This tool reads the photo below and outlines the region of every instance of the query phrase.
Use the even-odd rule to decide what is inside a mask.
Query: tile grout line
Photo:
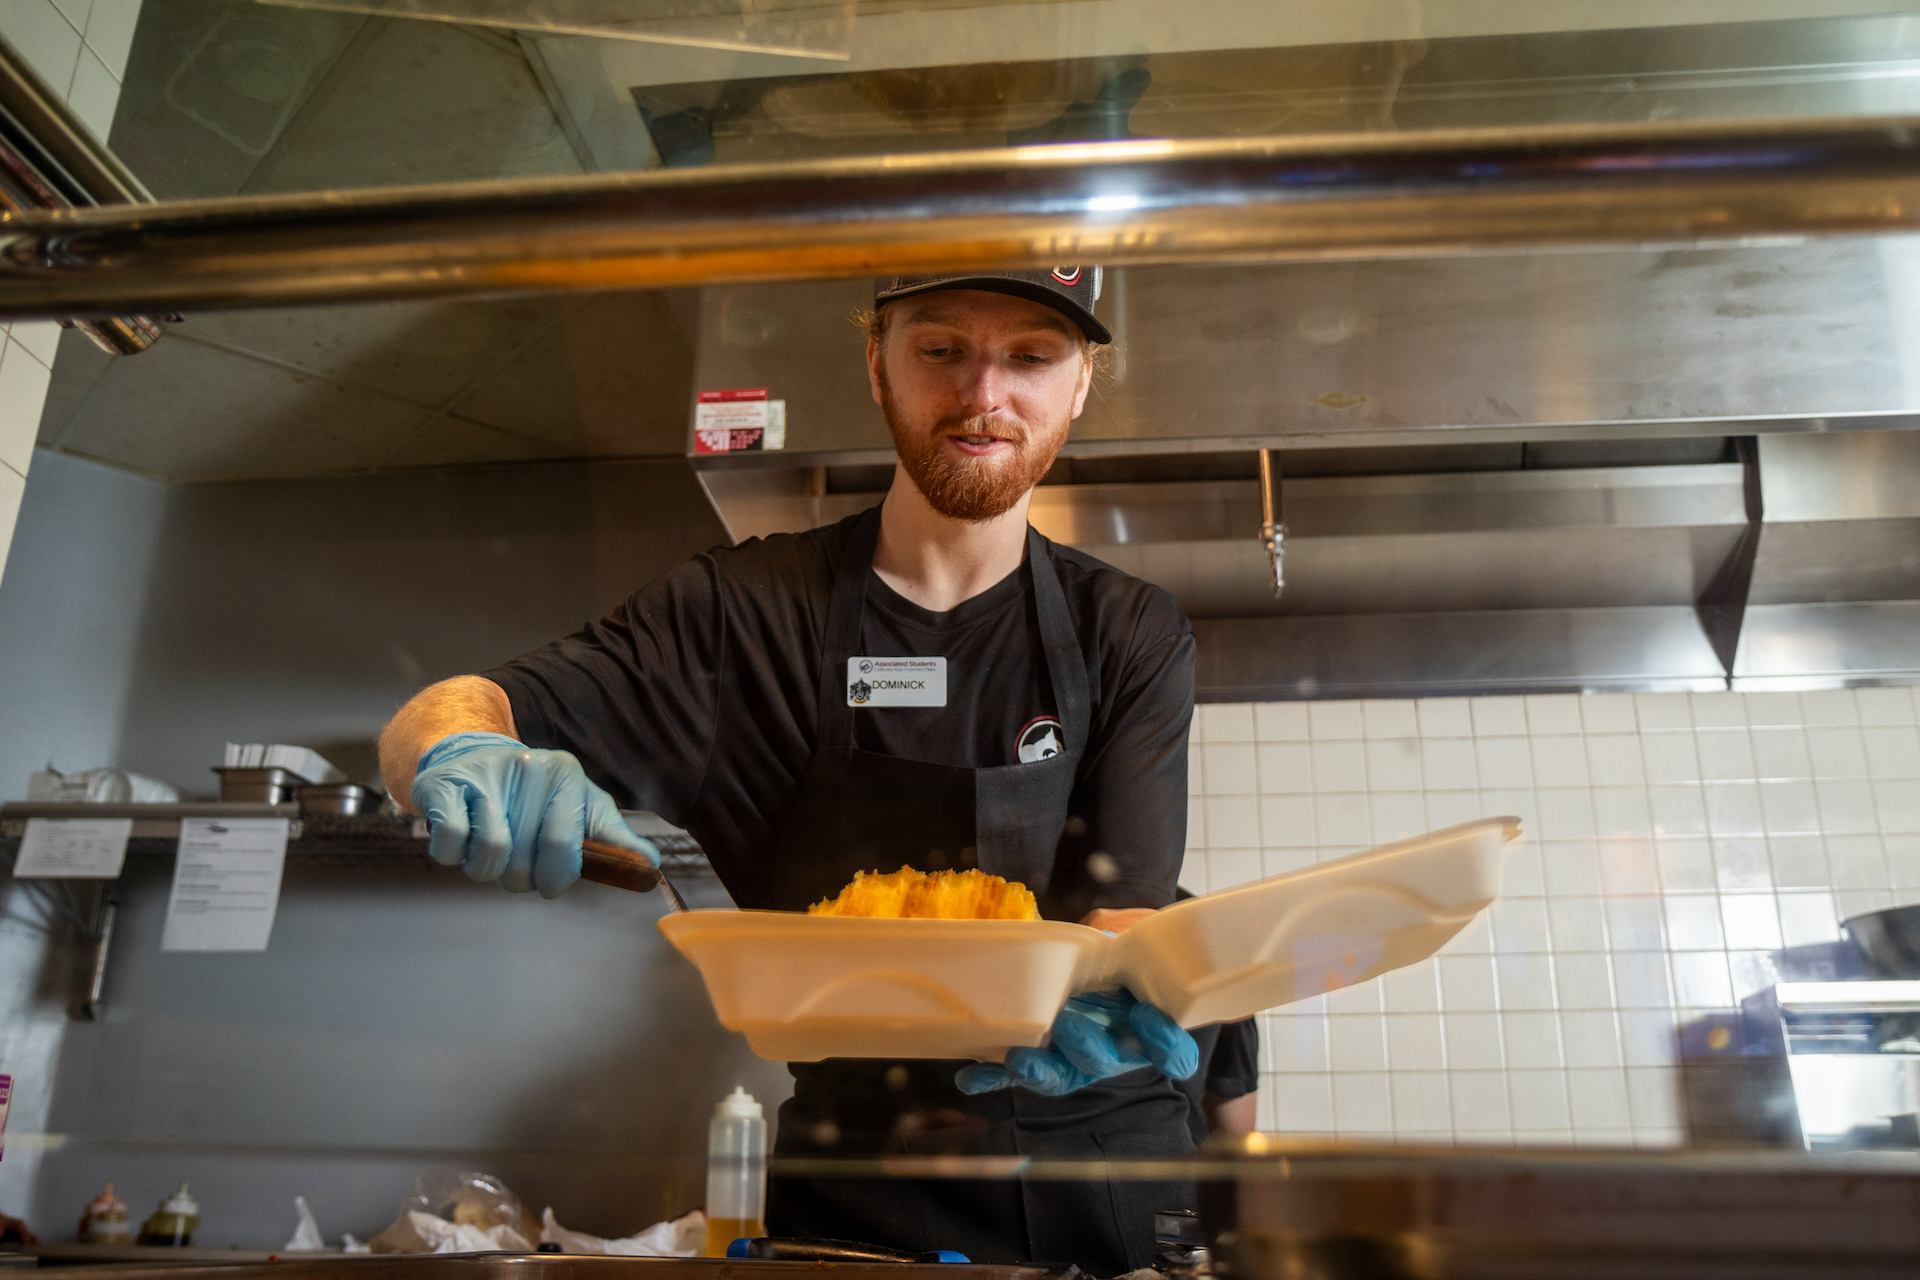
[[[1524,735],[1496,732],[1517,727],[1507,714],[1489,722],[1487,704],[1466,704],[1473,740],[1497,737],[1525,737],[1531,769],[1534,738],[1579,736],[1584,783],[1573,788],[1593,811],[1591,828],[1562,829],[1566,815],[1556,816],[1551,803],[1567,798],[1550,794],[1566,788],[1544,785],[1557,779],[1552,773],[1532,778],[1527,786],[1513,789],[1475,785],[1474,793],[1484,805],[1521,803],[1530,810],[1537,832],[1529,855],[1538,867],[1527,867],[1528,886],[1507,897],[1527,909],[1508,913],[1500,931],[1491,930],[1472,942],[1476,960],[1484,958],[1495,981],[1491,1012],[1500,1031],[1499,1070],[1490,1077],[1506,1084],[1508,1140],[1530,1133],[1585,1135],[1589,1130],[1617,1137],[1620,1126],[1575,1124],[1573,1116],[1574,1071],[1596,1071],[1621,1092],[1628,1114],[1599,1118],[1624,1120],[1627,1133],[1641,1146],[1669,1145],[1680,1137],[1672,1110],[1679,1100],[1672,1092],[1677,1062],[1670,1050],[1680,1022],[1727,1007],[1726,1001],[1756,974],[1742,980],[1735,963],[1780,946],[1800,945],[1807,940],[1789,931],[1783,911],[1789,896],[1871,894],[1868,904],[1920,896],[1920,885],[1912,895],[1894,888],[1894,881],[1920,878],[1894,868],[1902,854],[1920,850],[1920,839],[1910,837],[1896,850],[1891,823],[1911,821],[1903,817],[1875,818],[1874,830],[1860,833],[1858,843],[1873,866],[1848,873],[1866,888],[1839,889],[1830,863],[1826,871],[1799,874],[1808,882],[1783,889],[1779,860],[1786,835],[1810,841],[1814,855],[1825,860],[1827,840],[1838,833],[1824,831],[1835,796],[1798,808],[1778,808],[1770,817],[1762,783],[1769,780],[1811,788],[1816,781],[1808,721],[1817,718],[1810,705],[1789,721],[1777,710],[1764,713],[1782,721],[1764,727],[1792,732],[1791,750],[1807,757],[1802,763],[1762,762],[1756,715],[1764,714],[1741,692],[1713,694],[1715,716],[1699,724],[1695,712],[1708,710],[1682,694],[1679,712],[1662,716],[1665,726],[1657,730],[1647,725],[1645,700],[1632,702],[1630,761],[1634,776],[1622,777],[1595,768],[1591,741],[1599,734],[1629,735],[1626,727],[1606,721],[1589,724],[1587,712],[1596,704],[1580,704],[1582,719],[1577,733],[1555,734],[1547,731],[1561,726],[1539,722],[1539,703]],[[1355,1015],[1347,1008],[1297,1013],[1284,1021],[1319,1028],[1323,1036],[1340,1026],[1343,1043],[1364,1024],[1367,1034],[1381,1036],[1379,1053],[1383,1054],[1388,1122],[1397,1133],[1428,1132],[1422,1111],[1406,1111],[1406,1107],[1420,1107],[1419,1090],[1435,1082],[1421,1079],[1409,1084],[1409,1075],[1432,1073],[1440,1083],[1467,1078],[1454,1062],[1455,1039],[1448,1034],[1451,1008],[1444,995],[1436,960],[1434,1008],[1425,1012],[1438,1020],[1437,1061],[1427,1064],[1394,1051],[1394,1029],[1404,1021],[1383,990],[1376,1008],[1359,1014],[1361,1022],[1346,1021]],[[1298,778],[1290,778],[1284,794],[1265,787],[1267,747],[1283,743],[1308,746],[1308,767],[1312,770],[1312,707],[1301,707],[1308,719],[1305,737],[1292,736],[1295,731],[1262,731],[1263,717],[1254,717],[1250,706],[1241,709],[1255,721],[1251,744],[1244,740],[1242,727],[1234,725],[1228,752],[1211,752],[1214,767],[1233,754],[1236,770],[1247,768],[1249,752],[1254,773],[1250,799],[1256,803],[1260,851],[1263,860],[1278,835],[1267,821],[1267,808],[1258,802],[1282,794],[1300,801]],[[1555,1037],[1554,1066],[1519,1068],[1505,1044],[1510,1020],[1524,1012],[1513,1005],[1514,996],[1499,980],[1517,962],[1529,971],[1528,980],[1545,984],[1540,992],[1550,1024],[1541,1025]],[[1376,790],[1395,780],[1381,777],[1367,748],[1392,736],[1367,717],[1364,704],[1339,709],[1349,721],[1356,710],[1361,717],[1358,735],[1351,724],[1337,726],[1324,714],[1319,743],[1352,742],[1362,749],[1363,791],[1339,794],[1372,800],[1390,794]],[[1611,855],[1593,870],[1605,879],[1591,886],[1582,878],[1572,892],[1557,892],[1549,881],[1548,827],[1593,858]],[[1667,904],[1678,899],[1693,900],[1710,915],[1711,946],[1676,954],[1666,929]],[[1848,691],[1837,691],[1852,709],[1842,718],[1857,735],[1866,733],[1866,715],[1880,717],[1874,728],[1904,728],[1912,732],[1920,723],[1920,712],[1909,691],[1867,712]],[[1704,777],[1699,744],[1725,729],[1730,741],[1736,728],[1752,761],[1749,777]],[[1696,796],[1701,826],[1681,828],[1687,834],[1670,836],[1656,827],[1651,800],[1661,786]],[[1555,906],[1562,901],[1590,902],[1595,942],[1591,949],[1573,950]],[[1621,916],[1608,905],[1624,896],[1645,901],[1653,934],[1644,941],[1620,935]],[[1605,1057],[1573,1059],[1570,1028],[1576,1012],[1600,1015],[1581,1019],[1606,1037]],[[1657,986],[1649,995],[1623,995],[1616,959],[1639,954]],[[1727,834],[1725,819],[1709,818],[1705,805],[1709,785],[1731,784],[1715,805],[1716,812],[1726,807],[1725,794],[1744,790],[1739,832]],[[1689,877],[1702,877],[1700,884],[1671,880],[1672,863],[1662,872],[1659,848],[1683,841],[1692,850]],[[1568,980],[1566,966],[1575,955],[1591,955],[1600,963],[1587,967],[1577,1012],[1562,999],[1561,985]],[[1650,769],[1647,749],[1657,733],[1686,754],[1685,766],[1676,772],[1668,768]],[[1872,766],[1863,759],[1846,771],[1856,791],[1876,783],[1898,784],[1892,773],[1905,766]],[[1631,844],[1646,849],[1645,885],[1619,877],[1619,859]],[[1732,844],[1759,841],[1761,883],[1740,885],[1739,858],[1751,861],[1754,850],[1729,853]],[[1277,1090],[1287,1078],[1331,1086],[1331,1058],[1312,1074],[1262,1072],[1269,1088]],[[1743,921],[1727,922],[1728,904],[1750,904],[1763,893],[1766,897],[1757,922],[1759,943]],[[1522,1125],[1511,1107],[1516,1097],[1528,1108],[1538,1101],[1549,1110],[1526,1118],[1556,1120],[1563,1105],[1567,1111],[1564,1125]],[[1412,741],[1425,742],[1459,726],[1434,724],[1418,704]],[[1418,787],[1431,823],[1436,792],[1422,756]],[[1613,804],[1645,809],[1644,818],[1631,811],[1624,827],[1617,812],[1602,819],[1600,800],[1604,792]],[[1693,974],[1682,975],[1673,963],[1686,956],[1689,970],[1706,965],[1705,976],[1715,987],[1703,995]],[[1247,785],[1238,781],[1224,782],[1216,769],[1205,771],[1203,791]],[[1376,841],[1391,833],[1375,824],[1371,802],[1367,818]],[[1473,1137],[1500,1140],[1499,1133],[1472,1129]],[[1313,788],[1329,781],[1316,771],[1309,773]],[[1501,934],[1514,930],[1511,945],[1503,947]],[[1840,707],[1819,712],[1821,718],[1834,718]],[[1505,801],[1487,798],[1502,790],[1511,793]],[[1710,720],[1738,718],[1739,724],[1717,724]],[[1233,873],[1242,877],[1246,869],[1235,861]],[[1364,1122],[1349,1131],[1375,1131]],[[1323,832],[1314,832],[1315,841],[1324,847]],[[1631,1042],[1653,1037],[1637,1050]],[[1269,1066],[1281,1065],[1269,1049]],[[1263,861],[1263,871],[1274,872],[1278,868]],[[1679,987],[1680,977],[1687,976],[1688,990]],[[1496,780],[1477,776],[1477,785]],[[1270,1029],[1278,1025],[1270,1018],[1263,1020]],[[1209,845],[1219,837],[1209,830]],[[1801,831],[1810,824],[1821,831]],[[1913,749],[1920,750],[1920,734]]]

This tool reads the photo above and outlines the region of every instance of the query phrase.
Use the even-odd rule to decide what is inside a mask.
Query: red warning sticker
[[[694,430],[694,453],[713,454],[747,450],[778,449],[784,446],[784,401],[769,401],[767,388],[700,391],[697,395]]]
[[[766,388],[738,388],[728,391],[700,391],[698,404],[693,407],[693,452],[698,453],[734,453],[740,449],[762,449],[766,440]]]

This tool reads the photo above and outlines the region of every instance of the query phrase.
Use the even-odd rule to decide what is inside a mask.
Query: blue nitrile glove
[[[543,897],[554,898],[572,886],[581,874],[583,837],[643,852],[658,863],[658,850],[630,830],[610,796],[589,780],[570,752],[534,749],[508,736],[490,732],[462,732],[443,738],[422,755],[410,794],[413,805],[430,823],[430,855],[443,865],[462,865],[474,881],[497,881],[515,893],[537,888]]]
[[[1199,1068],[1198,1046],[1190,1034],[1157,1007],[1137,1000],[1127,989],[1120,988],[1113,991],[1087,993],[1070,998],[1052,1024],[1050,1050],[1016,1047],[1008,1052],[1004,1065],[970,1064],[956,1073],[956,1084],[966,1094],[982,1094],[1018,1084],[1045,1096],[1062,1096],[1094,1082],[1150,1065],[1173,1079],[1186,1079]]]

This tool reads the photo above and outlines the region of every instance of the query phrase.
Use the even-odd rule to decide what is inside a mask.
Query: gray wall
[[[389,1223],[413,1178],[429,1165],[481,1169],[501,1175],[538,1212],[550,1203],[564,1224],[603,1235],[623,1234],[701,1204],[706,1127],[714,1102],[739,1083],[771,1106],[789,1090],[784,1067],[759,1061],[715,1022],[697,972],[657,935],[658,900],[589,884],[555,902],[508,894],[430,865],[289,865],[270,947],[262,954],[160,954],[170,864],[155,859],[131,869],[109,981],[110,1018],[68,1026],[48,1128],[66,1141],[42,1161],[29,1221],[56,1238],[108,1179],[142,1215],[184,1178],[201,1199],[204,1244],[278,1247],[292,1231],[292,1196],[306,1195],[331,1243],[346,1229],[364,1237]],[[709,882],[701,901],[725,901]]]
[[[706,1120],[716,1099],[741,1082],[771,1106],[788,1092],[787,1076],[716,1025],[697,975],[655,932],[657,901],[588,885],[556,903],[513,896],[423,864],[289,865],[271,946],[257,955],[163,955],[157,950],[170,864],[131,862],[103,1024],[66,1020],[78,958],[66,927],[41,925],[19,886],[7,883],[14,919],[0,921],[0,994],[11,1021],[0,1050],[40,1103],[10,1125],[13,1147],[0,1171],[0,1212],[24,1212],[49,1239],[67,1236],[82,1204],[109,1178],[140,1214],[186,1177],[201,1197],[206,1243],[278,1247],[292,1230],[291,1196],[306,1194],[330,1236],[384,1227],[416,1173],[432,1164],[489,1169],[578,1229],[621,1234],[700,1202]],[[577,626],[664,569],[726,535],[682,462],[545,465],[167,488],[49,455],[36,465],[0,611],[0,760],[44,763],[44,734],[86,724],[86,764],[114,763],[208,793],[223,740],[280,740],[319,746],[355,774],[372,771],[372,740],[395,706],[427,681],[491,664]],[[39,739],[17,733],[14,708],[32,706],[46,728]],[[39,1132],[61,1135],[28,1183]],[[725,901],[710,880],[693,897]]]
[[[0,799],[24,799],[30,773],[52,761],[66,771],[110,764],[115,757],[147,595],[147,583],[167,497],[165,484],[45,450],[37,450],[22,504],[8,570],[0,585]]]
[[[175,486],[169,502],[133,672],[119,761],[194,792],[211,792],[223,741],[283,741],[315,746],[355,777],[374,772],[373,741],[396,707],[425,683],[492,665],[576,628],[610,609],[631,590],[690,555],[726,540],[725,530],[684,462],[539,464],[394,473],[386,476]]]
[[[146,595],[146,583],[167,492],[163,484],[76,459],[38,450],[22,502],[9,570],[0,584],[0,799],[24,798],[30,773],[51,761],[70,771],[113,762]],[[0,1211],[19,1212],[26,1204],[39,1166],[40,1148],[29,1135],[45,1132],[78,954],[74,938],[43,891],[28,888],[0,879],[0,1070],[16,1077],[8,1127],[15,1139],[0,1167]]]

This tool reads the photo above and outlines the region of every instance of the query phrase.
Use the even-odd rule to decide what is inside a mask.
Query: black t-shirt
[[[1245,1096],[1258,1088],[1259,1033],[1256,1019],[1249,1018],[1236,1022],[1210,1025],[1195,1029],[1192,1033],[1200,1050],[1201,1066],[1190,1078],[1174,1083],[1188,1096],[1190,1107],[1189,1127],[1196,1145],[1204,1143],[1209,1135],[1203,1099],[1206,1094],[1229,1100]]]
[[[739,906],[792,909],[799,904],[766,900],[757,886],[815,746],[821,647],[834,573],[856,516],[833,526],[711,550],[647,584],[610,617],[484,674],[507,691],[519,736],[531,746],[568,750],[622,807],[650,809],[693,833]],[[1069,548],[1048,543],[1090,683],[1090,741],[1078,767],[1071,812],[1085,821],[1081,848],[1110,856],[1114,877],[1094,890],[1093,907],[1163,906],[1171,899],[1185,844],[1188,733],[1193,703],[1194,641],[1184,613],[1168,593]],[[947,613],[922,610],[869,574],[859,656],[948,658],[946,706],[863,708],[856,712],[855,746],[890,755],[973,768],[1016,764],[1021,732],[1055,711],[1037,621],[1028,565]]]

